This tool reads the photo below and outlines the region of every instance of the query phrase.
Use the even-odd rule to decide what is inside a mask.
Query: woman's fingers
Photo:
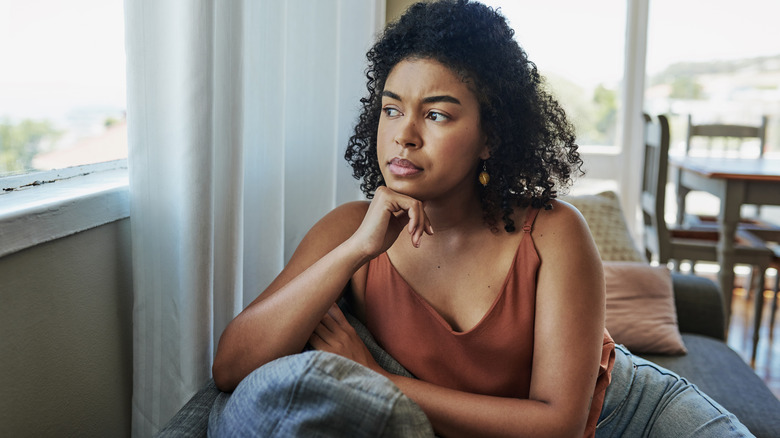
[[[404,206],[402,201],[402,207],[406,212],[409,221],[407,227],[409,234],[410,232],[412,245],[419,248],[423,233],[432,234],[432,228],[424,210],[424,204],[421,202],[412,198],[404,197],[403,201],[407,204]]]
[[[338,306],[334,303],[323,317],[320,323],[309,339],[311,346],[318,350],[334,353],[350,359],[375,371],[384,374],[385,372],[377,363],[355,330],[346,318]]]
[[[385,251],[396,241],[400,232],[405,228],[410,235],[412,245],[419,248],[423,233],[432,234],[432,228],[425,212],[423,203],[418,200],[396,192],[384,186],[377,188],[374,199],[361,227],[363,229],[360,235],[372,242],[368,247],[373,248],[370,252],[373,256]]]
[[[329,310],[325,313],[309,339],[310,344],[317,349],[337,353],[349,357],[348,353],[351,349],[355,348],[352,333],[356,339],[357,335],[337,305],[334,303]]]
[[[325,315],[324,314],[319,325],[322,327],[323,331],[327,331],[326,335],[337,336],[339,332],[343,332],[345,328],[344,322],[348,325],[345,318],[336,304],[334,303]]]
[[[312,334],[312,338],[316,337],[323,342],[327,344],[329,339],[333,337],[333,332],[321,321],[317,326]]]
[[[408,226],[407,226],[409,234],[411,235],[411,240],[414,247],[419,247],[419,237],[418,230],[419,228],[420,214],[417,208],[417,203],[412,203],[407,211],[407,213],[409,220]]]
[[[333,321],[342,326],[349,323],[343,313],[335,302],[328,310],[327,315],[331,317]]]

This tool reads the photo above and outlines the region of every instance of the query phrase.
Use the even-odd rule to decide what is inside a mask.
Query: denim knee
[[[644,359],[633,356],[624,346],[617,346],[615,364],[610,385],[607,390],[596,434],[600,437],[619,436],[647,436],[651,437],[686,436],[731,437],[748,437],[752,436],[745,426],[740,423],[736,417],[685,379],[671,371]]]
[[[210,424],[210,432],[217,436],[274,436],[285,437],[306,436],[339,437],[344,436],[367,437],[392,436],[433,436],[432,429],[424,413],[388,379],[354,362],[334,354],[318,351],[281,358],[256,370],[241,382],[225,405],[217,420]]]

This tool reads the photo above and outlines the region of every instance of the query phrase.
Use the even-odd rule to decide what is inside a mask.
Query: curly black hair
[[[442,0],[412,5],[398,21],[389,25],[367,54],[368,64],[366,71],[368,95],[361,99],[362,108],[355,130],[348,143],[345,157],[352,167],[354,178],[362,179],[361,189],[368,198],[372,198],[377,188],[384,183],[377,157],[377,132],[381,109],[381,94],[388,76],[395,65],[406,59],[432,59],[445,65],[467,82],[477,97],[480,105],[481,126],[487,136],[491,157],[486,163],[491,182],[479,191],[486,222],[494,229],[500,216],[507,232],[516,230],[512,218],[513,207],[549,208],[558,191],[569,187],[575,174],[582,174],[582,163],[575,140],[574,130],[557,101],[545,89],[544,80],[526,54],[513,38],[514,33],[500,12],[482,4],[467,0]]]

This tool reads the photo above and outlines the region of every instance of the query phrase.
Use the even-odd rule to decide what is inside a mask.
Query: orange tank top
[[[472,393],[504,397],[529,398],[533,355],[536,278],[540,260],[531,236],[532,226],[539,209],[531,209],[523,228],[524,233],[502,288],[491,307],[474,328],[464,332],[455,332],[440,314],[408,285],[392,264],[385,252],[369,262],[365,295],[366,325],[381,346],[418,379],[445,387]],[[614,361],[614,344],[605,328],[601,362],[585,436],[593,436]]]

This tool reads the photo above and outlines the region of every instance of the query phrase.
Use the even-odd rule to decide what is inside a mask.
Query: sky
[[[500,8],[515,31],[515,38],[538,68],[544,72],[552,72],[568,78],[577,78],[578,82],[588,84],[603,82],[605,78],[610,81],[619,81],[622,75],[623,65],[623,46],[625,19],[625,3],[619,0],[552,0],[540,1],[518,0],[484,0],[486,4]]]
[[[623,67],[626,14],[626,0],[482,0],[487,4],[500,7],[516,33],[516,38],[539,68],[588,84],[606,79],[616,81],[622,77]],[[780,55],[780,26],[776,23],[780,13],[780,0],[649,0],[649,28],[646,70],[651,74],[657,73],[672,63],[683,61],[706,61],[718,59],[732,59],[768,55]]]
[[[41,117],[61,115],[73,106],[119,106],[124,108],[125,96],[124,22],[123,0],[0,0],[0,112],[0,118],[6,115]]]
[[[780,27],[777,22],[780,15],[780,0],[650,0],[650,18],[651,22],[648,46],[648,71],[657,72],[670,63],[684,61],[705,61],[719,59],[736,59],[770,55],[780,55]]]

